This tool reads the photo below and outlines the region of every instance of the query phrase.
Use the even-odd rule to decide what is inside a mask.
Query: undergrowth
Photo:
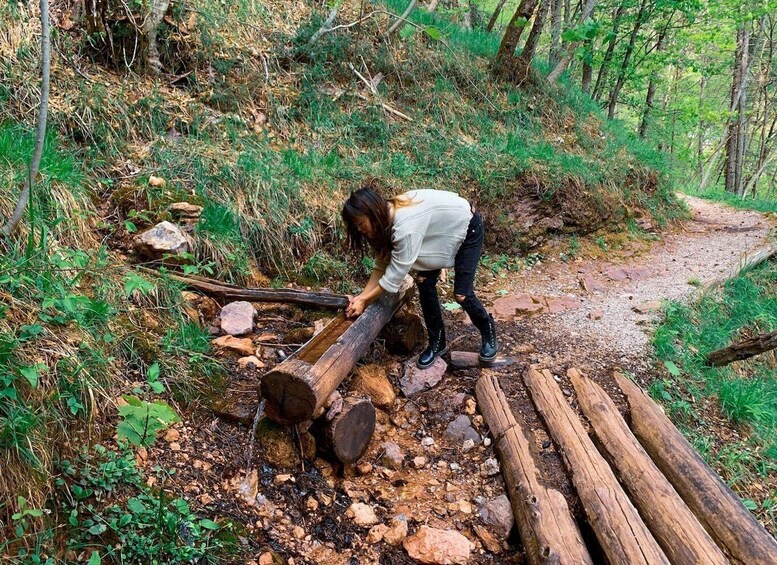
[[[777,268],[772,262],[751,270],[728,282],[721,292],[704,294],[696,303],[688,305],[673,303],[666,308],[666,320],[655,330],[654,341],[656,355],[667,370],[667,376],[653,383],[651,393],[666,406],[673,419],[688,433],[707,460],[721,470],[722,475],[735,487],[767,478],[777,472],[777,385],[773,377],[777,366],[774,351],[721,367],[708,367],[705,362],[708,353],[748,338],[777,329]],[[726,418],[741,430],[724,444],[706,439],[703,430],[710,425],[711,412],[705,407],[710,401]],[[777,486],[762,491],[760,499],[746,501],[750,508],[774,530],[777,526]]]

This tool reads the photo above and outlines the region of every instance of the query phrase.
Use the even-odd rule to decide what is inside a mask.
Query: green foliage
[[[132,444],[138,446],[150,446],[156,441],[158,433],[174,423],[180,420],[176,412],[164,401],[149,402],[133,396],[126,395],[122,397],[127,404],[119,406],[119,413],[123,420],[119,422],[117,429],[119,438],[128,440]],[[149,381],[155,383],[159,382],[152,379],[150,374]],[[158,365],[156,377],[158,378]]]

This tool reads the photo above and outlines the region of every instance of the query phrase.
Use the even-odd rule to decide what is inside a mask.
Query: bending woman
[[[419,368],[428,368],[447,349],[443,320],[436,285],[442,268],[454,267],[455,271],[454,292],[455,299],[467,313],[483,338],[478,358],[485,363],[495,360],[498,349],[494,320],[474,294],[474,280],[483,245],[484,230],[481,217],[466,200],[451,192],[434,190],[415,190],[386,200],[373,189],[368,187],[353,192],[343,206],[342,216],[347,228],[348,246],[355,251],[363,251],[367,242],[375,253],[375,266],[367,284],[358,296],[352,297],[346,311],[348,317],[358,317],[367,306],[384,292],[397,293],[402,281],[411,269],[415,271],[420,303],[428,334],[428,346],[420,355],[417,362]]]

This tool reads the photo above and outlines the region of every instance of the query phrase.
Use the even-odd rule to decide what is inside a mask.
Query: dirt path
[[[448,371],[437,385],[408,399],[401,394],[390,411],[378,411],[378,424],[368,451],[353,469],[340,469],[320,457],[302,464],[292,450],[264,443],[261,436],[251,463],[255,472],[246,484],[247,447],[259,376],[279,360],[269,348],[265,367],[256,371],[235,369],[223,397],[237,399],[234,413],[244,412],[240,422],[205,414],[178,425],[172,436],[151,449],[143,463],[151,468],[156,461],[177,470],[171,481],[204,515],[225,517],[244,526],[238,537],[252,557],[239,563],[395,564],[414,563],[400,542],[390,543],[346,511],[358,502],[375,512],[375,519],[395,531],[406,523],[411,537],[424,525],[462,534],[474,544],[468,563],[524,563],[516,531],[504,538],[505,518],[484,519],[482,509],[506,493],[486,427],[474,401],[474,388],[481,370]],[[682,299],[695,291],[694,283],[709,280],[737,263],[742,254],[767,238],[772,223],[760,214],[739,211],[693,198],[687,198],[694,217],[679,230],[653,242],[627,245],[607,253],[606,259],[560,261],[558,250],[534,268],[485,282],[483,297],[496,310],[503,354],[515,356],[516,364],[494,370],[530,440],[543,481],[564,493],[578,516],[580,509],[559,457],[529,399],[519,375],[529,366],[551,369],[568,397],[573,395],[564,373],[575,365],[613,391],[610,373],[615,366],[628,370],[644,383],[649,377],[649,333],[657,315],[647,307],[644,314],[634,309],[660,299]],[[288,337],[290,328],[313,324],[319,314],[279,308],[276,323],[255,330]],[[477,332],[457,312],[446,312],[446,323],[459,349],[477,350]],[[405,358],[388,354],[378,340],[366,359],[383,368],[397,391]]]

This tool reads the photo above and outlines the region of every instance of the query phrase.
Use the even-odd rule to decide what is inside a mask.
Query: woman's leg
[[[426,368],[432,365],[437,357],[444,351],[446,343],[443,320],[436,286],[441,270],[417,272],[416,279],[419,295],[419,300],[428,334],[429,344],[419,357],[417,364],[419,368]]]
[[[455,259],[455,270],[454,295],[456,300],[468,314],[473,324],[480,331],[482,338],[482,345],[479,355],[481,361],[492,361],[496,356],[498,348],[494,321],[477,297],[474,291],[474,281],[483,246],[484,232],[483,224],[479,214],[475,213],[468,227],[467,235],[458,252]]]

